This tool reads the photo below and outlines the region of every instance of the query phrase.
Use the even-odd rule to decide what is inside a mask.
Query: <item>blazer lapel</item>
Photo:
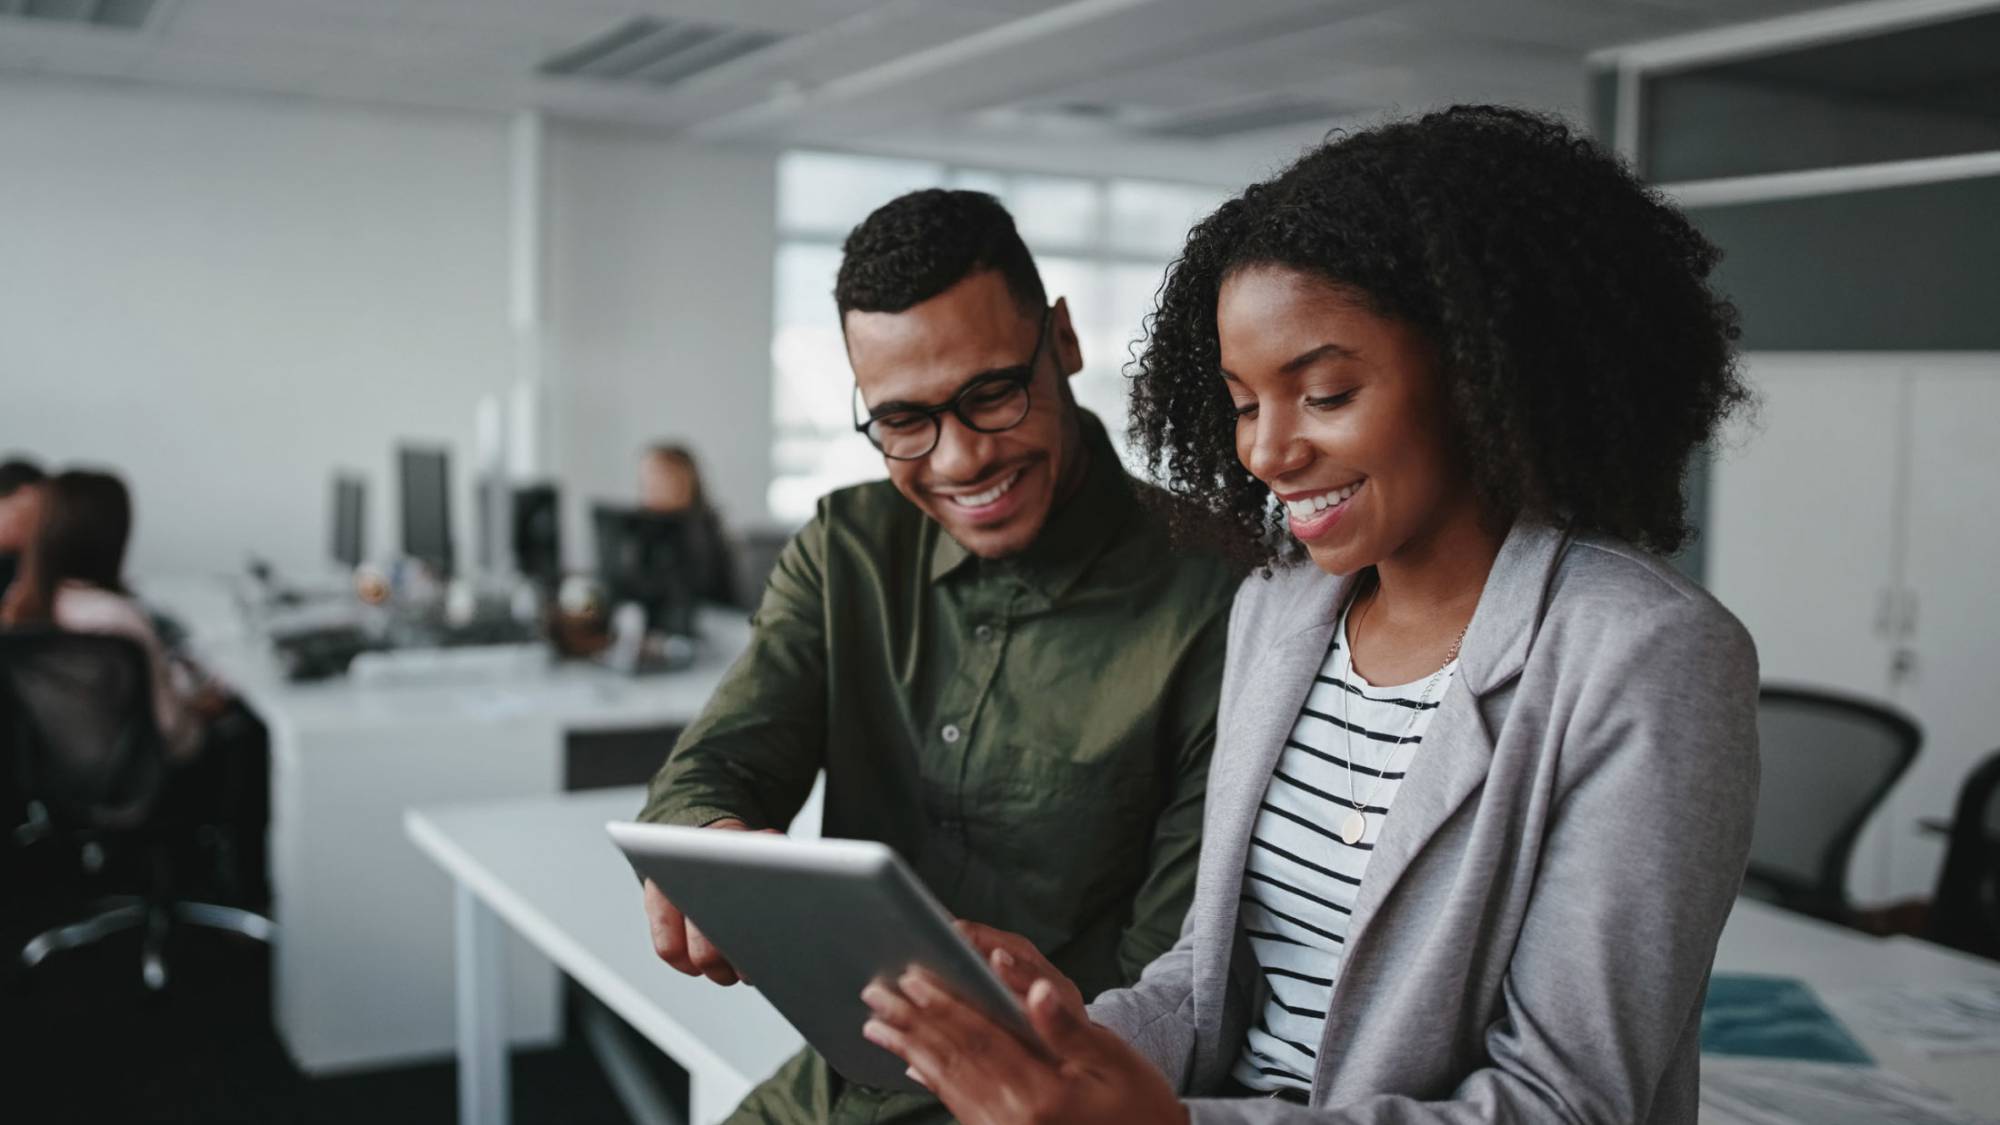
[[[1521,520],[1512,528],[1492,568],[1461,647],[1460,666],[1433,719],[1387,817],[1359,889],[1345,948],[1348,959],[1366,939],[1369,923],[1396,888],[1406,870],[1441,827],[1485,781],[1495,745],[1479,705],[1479,698],[1512,680],[1525,664],[1555,570],[1568,543],[1567,535],[1544,524]]]
[[[1195,903],[1210,905],[1202,922],[1213,940],[1198,943],[1195,973],[1197,995],[1225,996],[1236,936],[1240,894],[1253,824],[1276,764],[1327,651],[1335,622],[1335,610],[1349,585],[1349,578],[1312,583],[1289,616],[1301,627],[1281,635],[1249,663],[1245,684],[1229,714],[1229,729],[1219,731],[1219,752],[1213,765],[1205,815],[1203,855],[1198,870]]]

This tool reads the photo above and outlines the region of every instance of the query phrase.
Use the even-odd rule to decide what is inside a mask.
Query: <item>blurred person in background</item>
[[[117,476],[102,472],[73,470],[60,473],[35,486],[39,499],[17,579],[0,602],[0,628],[52,628],[72,632],[121,636],[136,641],[146,653],[153,677],[153,709],[170,765],[165,803],[202,822],[230,827],[235,850],[223,873],[237,895],[257,904],[264,900],[268,756],[265,728],[232,695],[190,661],[168,652],[146,611],[125,585],[123,566],[133,520],[129,491]]]
[[[681,444],[661,443],[649,447],[642,458],[640,470],[640,508],[656,514],[684,515],[694,523],[696,541],[704,556],[695,562],[700,578],[695,593],[701,600],[728,605],[745,605],[736,587],[734,551],[717,512],[708,501],[699,464],[691,451]]]
[[[0,600],[4,598],[17,573],[20,555],[24,551],[35,524],[39,485],[46,477],[42,469],[31,461],[16,458],[0,463]]]

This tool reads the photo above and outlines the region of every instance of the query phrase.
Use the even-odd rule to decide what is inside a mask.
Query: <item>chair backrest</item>
[[[1854,844],[1868,819],[1913,760],[1921,743],[1921,731],[1910,718],[1881,705],[1818,690],[1767,686],[1760,692],[1758,720],[1762,777],[1745,891],[1805,912],[1836,919],[1847,914],[1846,879]]]
[[[1970,775],[1961,789],[1945,861],[1931,907],[1927,935],[1932,940],[1983,956],[2000,959],[2000,751],[1995,751]]]
[[[165,754],[153,711],[151,672],[145,650],[131,638],[45,630],[0,633],[0,715],[22,795],[41,804],[59,828],[117,830],[143,825],[162,784]]]

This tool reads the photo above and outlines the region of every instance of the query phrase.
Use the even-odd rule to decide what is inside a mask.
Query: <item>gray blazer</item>
[[[1185,1096],[1195,1122],[1444,1122],[1693,1123],[1697,1117],[1699,1016],[1714,950],[1746,864],[1758,784],[1755,647],[1727,610],[1658,559],[1617,541],[1567,535],[1524,520],[1505,539],[1462,645],[1459,667],[1381,831],[1350,924],[1343,969],[1332,997],[1308,1107],[1270,1099],[1218,1099],[1266,993],[1236,918],[1250,832],[1280,751],[1322,659],[1349,583],[1305,565],[1246,580],[1233,608],[1196,894],[1177,945],[1150,965],[1135,986],[1099,996],[1090,1014],[1146,1054]]]

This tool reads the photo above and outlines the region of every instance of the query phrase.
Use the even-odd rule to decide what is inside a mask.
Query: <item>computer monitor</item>
[[[350,570],[360,566],[365,558],[365,481],[357,476],[338,473],[333,482],[331,555],[335,561]]]
[[[425,563],[441,576],[449,577],[453,570],[454,558],[450,516],[448,451],[442,448],[406,446],[399,449],[399,478],[401,494],[402,553]]]
[[[561,578],[561,550],[559,490],[552,482],[517,487],[512,490],[512,548],[516,570],[522,575],[540,583],[553,584]]]
[[[702,557],[697,520],[690,514],[665,514],[599,504],[592,509],[599,571],[612,603],[636,602],[646,610],[648,631],[673,635],[691,635]]]

